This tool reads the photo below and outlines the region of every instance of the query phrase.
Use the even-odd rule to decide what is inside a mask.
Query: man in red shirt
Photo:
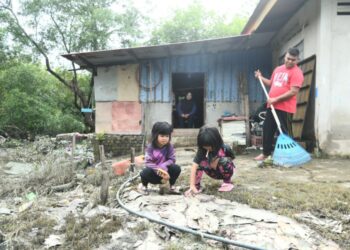
[[[270,79],[264,78],[259,70],[255,71],[255,76],[256,78],[260,77],[266,86],[270,87],[269,96],[267,103],[267,107],[268,107],[263,127],[263,153],[256,157],[255,160],[260,161],[264,160],[272,153],[273,149],[274,134],[277,132],[277,125],[274,119],[273,115],[269,106],[272,104],[274,107],[281,124],[282,131],[288,135],[288,116],[290,116],[296,112],[296,96],[303,83],[304,79],[303,73],[297,65],[299,54],[299,50],[296,48],[289,48],[284,59],[284,64],[275,68]]]

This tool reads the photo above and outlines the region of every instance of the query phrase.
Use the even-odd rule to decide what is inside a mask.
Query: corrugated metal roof
[[[185,55],[200,54],[216,53],[224,51],[228,51],[245,50],[253,48],[265,47],[269,42],[273,35],[273,33],[261,33],[259,34],[245,35],[215,39],[197,41],[191,42],[170,44],[155,46],[141,47],[121,49],[87,52],[64,54],[62,56],[77,64],[82,68],[88,68],[92,69],[98,67],[137,62],[148,59],[162,58]]]
[[[260,0],[256,8],[241,33],[245,35],[253,33],[253,32],[258,33],[271,32],[275,33],[290,19],[293,14],[307,2],[306,0]]]

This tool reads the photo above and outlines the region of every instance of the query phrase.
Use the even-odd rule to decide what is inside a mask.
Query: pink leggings
[[[210,167],[208,161],[206,160],[201,161],[197,170],[196,175],[196,180],[195,184],[197,189],[201,188],[200,187],[200,183],[204,172],[210,177],[214,179],[218,179],[222,180],[226,183],[231,183],[231,179],[234,173],[235,167],[235,166],[231,158],[227,157],[221,157],[218,163],[218,166],[214,169]]]

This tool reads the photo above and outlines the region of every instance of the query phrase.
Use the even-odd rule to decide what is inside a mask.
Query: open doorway
[[[184,128],[200,128],[204,123],[204,89],[205,73],[173,73],[172,76],[173,105],[172,119],[172,123],[175,129],[181,127],[178,116],[176,110],[177,105],[184,99],[185,99],[188,92],[192,92],[192,98],[196,106],[196,112],[194,116],[193,122],[193,126],[189,127],[186,123]]]

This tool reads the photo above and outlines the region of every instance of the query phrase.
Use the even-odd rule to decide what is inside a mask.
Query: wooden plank
[[[299,66],[303,72],[304,76],[304,82],[302,87],[301,87],[297,96],[297,112],[293,115],[292,124],[293,137],[296,138],[301,139],[303,132],[304,125],[307,111],[309,105],[309,101],[312,83],[314,78],[315,64],[316,57],[311,57],[311,58],[304,60]]]

